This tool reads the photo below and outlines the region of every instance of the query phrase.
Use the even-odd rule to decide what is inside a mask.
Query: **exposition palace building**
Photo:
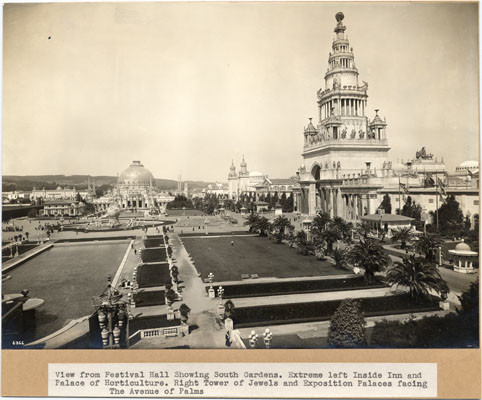
[[[317,92],[318,118],[316,126],[311,121],[304,130],[303,163],[298,172],[299,181],[294,190],[296,210],[304,214],[313,215],[321,211],[353,221],[359,220],[361,216],[375,214],[385,194],[391,198],[393,215],[404,203],[402,194],[408,194],[428,212],[436,209],[440,197],[441,185],[445,187],[445,194],[455,194],[464,214],[473,220],[478,217],[479,200],[478,187],[479,174],[477,162],[462,163],[453,177],[448,176],[443,160],[437,160],[423,148],[410,161],[393,163],[388,158],[389,146],[387,136],[387,122],[375,109],[375,115],[369,118],[367,111],[368,84],[360,80],[352,48],[345,34],[344,15],[340,11],[336,16],[335,36],[329,55],[324,87]]]
[[[114,204],[125,210],[129,210],[159,212],[164,212],[168,202],[174,200],[174,197],[160,190],[156,186],[156,182],[154,177],[150,171],[142,165],[140,161],[133,161],[131,165],[118,176],[116,187],[107,195],[94,200],[94,204],[96,212],[100,212],[107,211],[110,205]]]

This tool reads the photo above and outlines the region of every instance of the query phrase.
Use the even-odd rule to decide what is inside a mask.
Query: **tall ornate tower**
[[[228,190],[229,190],[228,194],[230,199],[233,199],[238,200],[238,176],[236,172],[236,168],[233,161],[232,162],[228,176]]]
[[[386,134],[386,121],[379,117],[377,109],[374,119],[370,122],[366,114],[368,83],[359,81],[359,74],[353,51],[345,33],[347,27],[343,24],[344,16],[340,11],[335,17],[337,22],[334,30],[335,36],[328,59],[328,67],[324,77],[324,87],[317,91],[318,121],[316,128],[311,121],[304,130],[304,143],[302,155],[304,164],[300,173],[300,183],[302,190],[301,203],[305,213],[313,214],[320,209],[331,213],[341,215],[336,209],[341,207],[341,188],[344,179],[359,177],[369,168],[371,172],[381,170],[386,163],[389,149]]]
[[[240,165],[239,180],[239,184],[238,188],[239,192],[241,192],[246,191],[249,185],[249,172],[247,169],[247,164],[245,161],[244,154],[243,157],[242,161]]]

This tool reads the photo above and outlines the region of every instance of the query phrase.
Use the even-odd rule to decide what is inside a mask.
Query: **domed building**
[[[468,170],[472,173],[475,173],[479,171],[479,165],[478,161],[470,160],[469,161],[465,161],[460,164],[456,168],[456,173],[461,173],[466,174]]]
[[[150,171],[143,166],[140,161],[133,161],[131,165],[120,174],[117,181],[116,194],[117,200],[121,208],[126,209],[146,209],[157,208],[154,196],[156,194],[155,185],[155,179]]]
[[[164,212],[168,202],[174,200],[174,197],[158,190],[154,176],[148,169],[144,167],[140,161],[133,161],[130,166],[123,171],[118,175],[117,184],[112,193],[99,199],[94,199],[94,204],[97,212],[102,212],[108,210],[110,205],[117,204],[121,210],[142,211],[152,213]]]
[[[131,189],[138,188],[138,189],[150,187],[155,186],[155,179],[150,171],[143,166],[140,161],[133,161],[132,164],[119,175],[117,183],[118,187],[121,188]]]

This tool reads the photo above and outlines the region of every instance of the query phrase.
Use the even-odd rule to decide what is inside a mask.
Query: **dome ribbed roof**
[[[470,160],[469,161],[465,161],[460,164],[459,163],[458,169],[467,168],[478,168],[479,166],[479,165],[478,161]]]
[[[119,175],[118,184],[132,186],[144,186],[155,185],[155,179],[150,171],[143,166],[140,161],[133,161],[131,165]]]
[[[469,245],[462,241],[462,242],[456,245],[455,250],[458,251],[471,251],[471,249]]]

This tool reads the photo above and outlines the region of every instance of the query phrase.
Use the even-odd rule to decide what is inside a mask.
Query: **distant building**
[[[107,210],[111,204],[117,204],[121,209],[142,211],[165,212],[168,203],[174,200],[174,197],[165,192],[159,190],[156,186],[155,179],[150,171],[143,166],[140,161],[133,161],[131,165],[118,176],[117,185],[110,193],[93,201],[96,212],[102,212]]]
[[[91,201],[94,196],[93,189],[82,190],[78,190],[75,188],[71,188],[58,186],[56,189],[51,189],[49,190],[44,188],[40,190],[34,188],[31,193],[30,198],[34,200],[42,199],[43,201],[54,200],[76,200],[78,195],[84,200]]]
[[[82,202],[67,200],[49,200],[44,203],[44,206],[43,210],[40,210],[40,215],[54,217],[63,217],[61,216],[70,217],[76,217],[82,215],[83,213],[84,206]]]
[[[213,184],[209,184],[207,188],[208,189],[203,189],[203,198],[206,194],[210,195],[214,195],[219,198],[223,199],[228,198],[229,193],[229,189],[224,184],[216,182],[213,186]]]
[[[24,200],[30,200],[31,192],[27,191],[12,191],[8,192],[2,192],[2,203],[8,203],[13,200],[17,201]]]
[[[288,197],[292,196],[294,186],[296,182],[295,178],[279,179],[269,178],[266,174],[257,171],[249,172],[247,168],[247,164],[243,156],[240,166],[240,171],[237,175],[236,168],[233,161],[228,176],[228,198],[236,201],[242,199],[251,199],[255,201],[270,195],[281,197],[284,194]]]

